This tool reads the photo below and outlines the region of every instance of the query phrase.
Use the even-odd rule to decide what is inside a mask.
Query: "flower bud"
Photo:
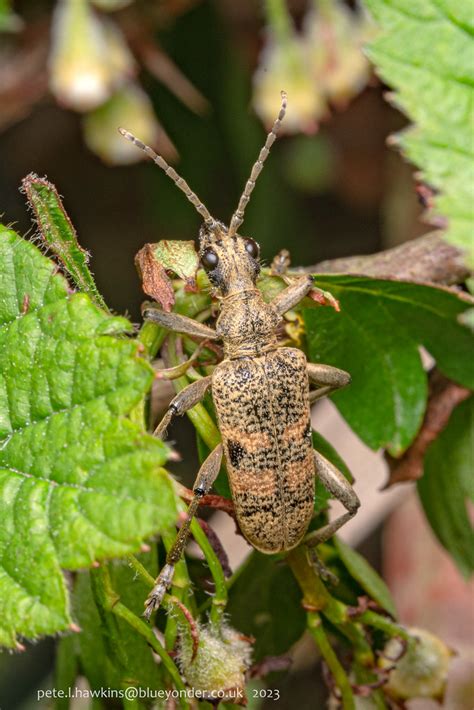
[[[270,30],[268,30],[266,43],[261,55],[259,65],[253,77],[254,86],[253,103],[256,111],[266,126],[271,126],[276,117],[281,89],[288,93],[291,109],[286,116],[281,130],[292,133],[301,131],[311,133],[315,131],[319,120],[326,111],[325,101],[314,82],[308,67],[306,48],[294,32],[285,42],[275,41]]]
[[[245,704],[245,673],[250,664],[251,656],[251,648],[249,640],[234,629],[223,623],[219,628],[211,624],[207,625],[197,624],[198,642],[196,650],[196,640],[191,633],[188,626],[183,625],[180,629],[180,641],[177,659],[184,677],[190,687],[202,694],[203,698],[218,698],[223,702],[231,702],[237,704]]]
[[[317,11],[311,9],[306,16],[303,27],[304,38],[307,48],[307,57],[314,80],[328,98],[337,103],[344,103],[359,93],[366,84],[370,75],[370,65],[362,51],[362,45],[368,38],[369,20],[354,13],[345,5],[338,1],[321,3]]]
[[[59,0],[53,16],[51,50],[49,61],[51,90],[61,104],[81,112],[92,110],[106,101],[112,93],[134,70],[134,62],[119,28],[95,14],[87,0]]]
[[[397,660],[400,654],[401,641],[394,639],[390,640],[386,645],[380,665],[384,667],[396,666],[390,673],[388,683],[383,687],[387,693],[396,699],[405,700],[423,697],[427,698],[442,699],[444,694],[452,651],[435,635],[423,629],[412,628],[408,630],[414,639],[403,656]]]
[[[84,116],[83,121],[84,138],[89,149],[98,155],[104,162],[112,164],[131,164],[147,157],[131,143],[123,138],[118,131],[118,127],[125,127],[136,135],[147,144],[155,145],[160,135],[163,141],[159,151],[167,155],[173,154],[173,149],[169,141],[160,129],[156,120],[151,102],[146,93],[135,83],[129,82],[116,92],[108,101],[98,108]]]

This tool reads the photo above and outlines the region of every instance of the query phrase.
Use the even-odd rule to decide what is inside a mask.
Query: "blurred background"
[[[293,265],[308,265],[337,256],[375,252],[427,232],[421,221],[412,168],[387,145],[387,137],[405,126],[405,119],[384,100],[385,88],[375,76],[360,48],[376,31],[357,3],[332,0],[134,0],[0,0],[0,214],[21,233],[36,234],[19,188],[22,178],[30,172],[46,175],[60,191],[81,243],[91,254],[98,287],[112,309],[138,320],[142,294],[133,256],[148,241],[196,238],[201,218],[170,180],[116,132],[119,125],[128,128],[170,160],[215,217],[228,221],[280,105],[280,89],[288,92],[288,111],[283,128],[254,191],[240,232],[257,239],[267,262],[283,247],[290,249]],[[329,402],[317,412],[320,431],[337,447],[363,485],[364,502],[375,496],[368,518],[349,538],[361,544],[372,563],[384,572],[399,605],[402,622],[427,626],[453,645],[462,640],[472,667],[472,649],[463,620],[471,601],[451,562],[434,542],[406,486],[393,496],[375,495],[386,474],[381,458],[367,451],[345,426]],[[49,639],[16,656],[0,656],[0,708],[37,707],[32,691],[50,684],[55,642]],[[286,689],[279,706],[313,707],[320,687],[313,656],[306,650],[282,687]],[[175,469],[185,480],[194,474],[192,436],[180,423],[180,431],[170,431],[191,467]],[[448,601],[433,586],[441,570],[451,592]],[[403,531],[412,525],[418,543],[406,551]],[[383,520],[401,497],[404,502],[385,524]],[[445,707],[470,709],[462,698]],[[433,704],[412,703],[413,708],[433,708]]]

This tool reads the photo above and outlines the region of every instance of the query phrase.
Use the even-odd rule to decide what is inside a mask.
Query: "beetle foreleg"
[[[316,472],[322,483],[333,496],[342,503],[348,512],[343,514],[320,529],[310,533],[305,537],[304,542],[311,546],[317,545],[328,540],[331,537],[346,523],[355,515],[360,505],[360,500],[352,487],[344,476],[339,470],[317,451],[313,451],[314,456]]]
[[[155,306],[146,303],[142,309],[142,314],[144,319],[154,322],[171,331],[197,337],[215,340],[218,338],[215,330],[199,322],[181,314],[163,311]]]
[[[182,415],[202,400],[207,390],[211,384],[211,376],[207,376],[193,382],[180,391],[171,401],[167,411],[154,431],[154,435],[160,439],[164,436],[171,420],[174,415]]]
[[[271,303],[276,309],[281,316],[286,312],[291,309],[299,303],[314,287],[313,277],[310,275],[305,275],[295,280],[293,284],[289,286],[278,294]]]
[[[209,455],[203,463],[197,475],[193,490],[194,496],[190,504],[184,521],[172,546],[167,555],[166,562],[155,582],[154,586],[145,603],[144,617],[148,620],[155,609],[159,607],[167,590],[170,586],[173,578],[175,566],[181,557],[189,536],[190,525],[199,506],[201,498],[209,492],[219,472],[223,453],[223,444],[219,444]]]
[[[341,369],[328,365],[322,364],[308,363],[307,370],[310,381],[316,385],[317,389],[310,392],[310,404],[340,388],[347,386],[351,380],[350,374]]]

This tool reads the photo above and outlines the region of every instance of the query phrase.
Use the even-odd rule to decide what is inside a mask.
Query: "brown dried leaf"
[[[142,281],[142,287],[145,293],[159,303],[165,311],[169,312],[174,304],[174,293],[171,280],[168,276],[164,267],[155,257],[154,252],[154,245],[150,244],[146,244],[137,254],[135,258],[135,263]]]

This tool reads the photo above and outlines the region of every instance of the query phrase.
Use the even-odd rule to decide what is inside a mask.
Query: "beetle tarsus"
[[[143,614],[144,617],[148,622],[153,612],[159,608],[166,592],[170,586],[174,575],[174,565],[166,563],[160,572],[160,573],[153,588],[145,602],[145,610]]]

